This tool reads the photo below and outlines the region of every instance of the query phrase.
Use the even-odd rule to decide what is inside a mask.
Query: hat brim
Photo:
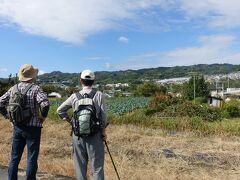
[[[19,77],[19,81],[25,82],[28,81],[35,79],[36,79],[36,78],[38,74],[39,70],[37,68],[35,69],[34,69],[32,74],[28,77],[24,77],[23,74],[19,73],[18,75]]]
[[[95,78],[80,78],[83,80],[95,80]]]

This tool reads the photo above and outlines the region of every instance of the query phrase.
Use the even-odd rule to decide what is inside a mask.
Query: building
[[[179,78],[174,78],[168,79],[156,80],[156,83],[163,85],[168,84],[182,84],[188,82],[190,78],[188,77],[181,77]]]
[[[224,100],[220,97],[209,96],[208,99],[208,103],[210,106],[222,108],[224,104]]]
[[[53,92],[49,94],[48,93],[48,97],[53,98],[61,98],[62,97],[61,94],[55,92]]]

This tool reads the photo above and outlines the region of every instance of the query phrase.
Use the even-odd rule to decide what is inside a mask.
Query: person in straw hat
[[[13,131],[12,146],[11,159],[9,164],[8,173],[8,180],[17,180],[18,166],[20,162],[23,151],[25,146],[27,146],[27,167],[26,174],[27,180],[35,180],[38,166],[37,162],[40,146],[41,131],[42,125],[47,116],[49,108],[49,102],[46,95],[43,91],[38,85],[34,84],[34,81],[37,77],[38,73],[38,69],[29,64],[25,64],[20,67],[18,75],[19,82],[8,90],[5,94],[0,97],[0,106],[1,112],[5,117],[9,117],[13,125]],[[29,116],[28,120],[23,123],[16,121],[17,117],[11,117],[9,112],[6,110],[10,106],[11,100],[19,92],[22,94],[26,93],[26,102],[31,112],[31,116]]]

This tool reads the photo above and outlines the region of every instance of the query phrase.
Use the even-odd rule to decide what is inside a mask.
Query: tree
[[[11,86],[13,86],[16,82],[15,83],[15,78],[12,77],[12,75],[11,73],[8,77],[7,81],[1,82],[0,80],[0,96],[1,96],[7,92]]]
[[[16,79],[14,77],[13,78],[11,73],[8,77],[8,85],[10,86],[12,86],[16,83]]]
[[[156,95],[158,93],[163,93],[165,94],[167,89],[165,87],[157,85],[158,84],[148,81],[150,82],[145,82],[144,84],[137,86],[137,88],[134,93],[134,95],[139,96],[143,96],[148,97]]]
[[[192,76],[189,81],[186,85],[185,91],[185,95],[189,100],[193,100],[193,99],[198,97],[207,98],[208,94],[209,96],[209,91],[207,87],[208,87],[207,83],[206,83],[204,78],[203,75],[192,75]]]
[[[65,89],[66,95],[69,96],[74,93],[78,92],[79,90],[79,88],[75,87],[69,87]]]
[[[48,94],[50,94],[52,92],[58,92],[57,87],[56,87],[52,85],[46,85],[42,86],[43,91]]]
[[[0,96],[1,96],[5,93],[7,92],[10,87],[9,84],[4,84],[0,82]]]

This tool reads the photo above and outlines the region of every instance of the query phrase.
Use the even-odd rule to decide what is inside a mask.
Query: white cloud
[[[165,52],[161,54],[161,59],[163,59],[164,60],[166,65],[170,66],[177,65],[185,65],[200,64],[204,63],[208,64],[213,63],[223,63],[218,61],[226,61],[228,56],[236,53],[230,51],[230,47],[233,42],[234,42],[235,38],[236,37],[225,35],[215,35],[213,36],[203,36],[199,37],[199,39],[200,45],[195,47],[183,48],[176,49],[171,51]]]
[[[203,26],[207,23],[208,27],[217,28],[232,28],[240,26],[240,4],[239,0],[203,0],[199,1],[185,0],[137,0],[133,1],[111,0],[50,0],[0,0],[0,24],[5,25],[17,26],[20,30],[32,34],[44,36],[66,42],[75,43],[81,43],[89,36],[106,30],[113,29],[125,28],[129,30],[162,31],[172,29],[172,25],[189,23],[194,19],[202,21]],[[178,15],[176,16],[169,16],[170,13]]]
[[[129,41],[130,40],[126,37],[123,36],[119,37],[118,41],[122,43],[128,43]]]
[[[0,0],[0,18],[4,23],[8,22],[10,24],[18,26],[20,30],[29,33],[53,38],[61,41],[73,43],[80,43],[88,36],[108,29],[112,29],[122,27],[128,21],[134,21],[134,19],[141,19],[141,15],[140,11],[144,11],[152,8],[153,7],[166,8],[169,3],[165,0],[137,0],[133,1],[111,0],[87,0],[89,1],[81,0],[39,0]]]
[[[203,20],[204,25],[207,22],[210,27],[215,28],[232,28],[239,27],[240,25],[240,1],[238,0],[203,0],[199,1],[185,0],[181,0],[181,9],[185,12],[187,16],[193,19],[199,19]]]
[[[39,70],[38,75],[42,75],[46,73],[45,71],[41,70]]]
[[[95,57],[90,57],[84,58],[87,60],[99,60],[106,59],[106,57],[97,56]]]
[[[107,62],[106,61],[105,66],[107,69],[112,69],[113,68],[112,64],[111,64]]]
[[[0,68],[0,72],[8,72],[8,69],[6,68]]]
[[[9,76],[9,73],[8,75],[9,71],[7,68],[0,67],[0,78],[5,78]]]
[[[125,63],[121,64],[115,65],[118,69],[137,69],[144,68],[157,67],[164,66],[162,67],[173,66],[182,66],[198,64],[226,63],[239,64],[240,57],[240,53],[232,51],[231,47],[236,40],[234,36],[226,35],[215,35],[211,36],[203,36],[199,37],[199,46],[190,47],[184,48],[179,48],[168,51],[162,52],[157,52],[140,55],[133,57],[129,58]]]

